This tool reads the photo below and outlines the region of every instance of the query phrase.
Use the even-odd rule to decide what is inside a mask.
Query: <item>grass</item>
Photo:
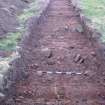
[[[17,44],[17,43],[20,39],[21,37],[21,33],[20,32],[17,32],[13,33],[8,33],[7,37],[3,39],[0,39],[0,50],[10,51],[11,50],[15,50],[15,48]]]
[[[92,20],[92,22],[91,26],[98,30],[98,31],[102,33],[102,35],[101,39],[104,43],[105,41],[105,0],[81,0],[81,7],[84,13],[88,18]]]
[[[8,33],[6,36],[8,37],[1,39],[0,40],[0,50],[9,51],[14,51],[16,48],[17,43],[20,41],[22,33],[25,31],[25,22],[31,17],[35,15],[35,16],[39,16],[42,10],[43,5],[41,1],[42,0],[33,0],[33,1],[29,6],[29,8],[24,9],[22,14],[18,16],[17,17],[19,21],[20,25],[21,26],[17,28],[18,30],[18,32],[12,33]]]
[[[42,5],[43,5],[40,0],[35,0],[34,2],[30,4],[29,8],[25,9],[24,10],[23,15],[22,13],[19,17],[18,15],[18,18],[21,24],[23,24],[27,21],[26,20],[35,15],[36,16],[40,16],[40,14],[42,10]]]

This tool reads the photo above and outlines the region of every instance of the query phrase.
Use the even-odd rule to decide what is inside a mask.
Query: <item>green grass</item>
[[[23,10],[23,13],[18,16],[17,17],[19,21],[20,25],[21,26],[17,28],[18,30],[18,32],[12,33],[8,33],[8,35],[5,35],[8,37],[1,39],[0,40],[0,50],[8,51],[12,51],[16,49],[16,46],[19,41],[20,41],[22,33],[26,30],[25,28],[25,24],[28,19],[33,16],[35,16],[39,17],[43,9],[45,8],[46,4],[42,4],[44,3],[40,0],[33,0],[33,1],[29,6],[29,7]]]
[[[102,33],[102,38],[101,38],[104,43],[105,41],[105,0],[81,0],[81,7],[84,13],[88,18],[92,20],[92,22],[91,26],[98,30],[98,31]]]
[[[17,43],[20,39],[21,37],[21,33],[20,32],[17,32],[13,33],[8,33],[7,37],[3,39],[0,39],[0,50],[10,51],[11,50],[15,50],[15,48],[17,44]]]
[[[35,15],[36,16],[40,16],[40,14],[42,10],[42,4],[40,0],[38,0],[34,1],[34,2],[30,4],[29,8],[24,9],[23,13],[22,14],[18,16],[18,18],[21,24],[23,24],[27,21],[26,20]]]

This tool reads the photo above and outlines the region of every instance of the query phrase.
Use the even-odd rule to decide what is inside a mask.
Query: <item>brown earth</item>
[[[44,16],[36,26],[33,25],[33,29],[31,29],[31,33],[30,33],[29,37],[26,38],[22,46],[21,57],[22,55],[21,59],[18,59],[17,63],[16,61],[15,67],[17,71],[16,73],[18,73],[19,69],[24,75],[23,76],[27,78],[16,83],[14,92],[16,93],[12,94],[13,98],[6,101],[5,105],[105,105],[105,82],[104,75],[105,75],[103,62],[98,56],[98,46],[94,47],[93,45],[92,47],[92,42],[87,39],[85,34],[83,31],[78,12],[75,9],[68,0],[52,0]]]

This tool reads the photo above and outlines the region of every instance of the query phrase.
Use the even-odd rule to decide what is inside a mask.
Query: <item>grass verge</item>
[[[23,13],[18,16],[17,17],[19,21],[20,25],[21,26],[17,28],[18,30],[18,32],[12,33],[8,33],[6,36],[8,37],[1,39],[0,40],[0,50],[7,51],[12,51],[16,49],[16,46],[19,41],[20,41],[22,33],[25,31],[25,24],[28,19],[33,16],[40,16],[40,14],[44,8],[46,3],[41,0],[33,0],[32,4],[31,2],[29,6],[29,7],[23,10]]]
[[[81,3],[81,7],[82,9],[84,14],[90,19],[91,19],[92,23],[91,22],[91,27],[93,27],[99,31],[102,35],[101,39],[104,43],[105,41],[105,0],[81,0],[80,5]]]
[[[16,44],[17,46],[17,42],[21,39],[21,32],[16,32],[14,33],[8,33],[7,37],[2,39],[0,39],[0,50],[10,51],[11,49],[11,51],[15,50]]]

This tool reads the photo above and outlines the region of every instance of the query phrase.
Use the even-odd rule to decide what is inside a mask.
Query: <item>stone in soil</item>
[[[93,50],[90,54],[93,56],[96,56],[96,54]]]
[[[0,93],[0,102],[4,100],[5,99],[5,95],[2,93]]]
[[[69,26],[65,26],[64,29],[65,31],[69,31]]]
[[[76,63],[80,63],[80,64],[84,62],[84,58],[79,54],[77,54],[74,59],[75,64]]]
[[[51,58],[53,55],[52,51],[50,51],[52,50],[48,48],[44,48],[41,50],[43,55],[48,58]]]
[[[44,75],[43,74],[43,71],[37,71],[37,75],[40,76]]]
[[[83,25],[78,24],[80,25],[76,25],[75,27],[75,31],[79,32],[80,33],[84,32],[84,30],[82,26]]]

